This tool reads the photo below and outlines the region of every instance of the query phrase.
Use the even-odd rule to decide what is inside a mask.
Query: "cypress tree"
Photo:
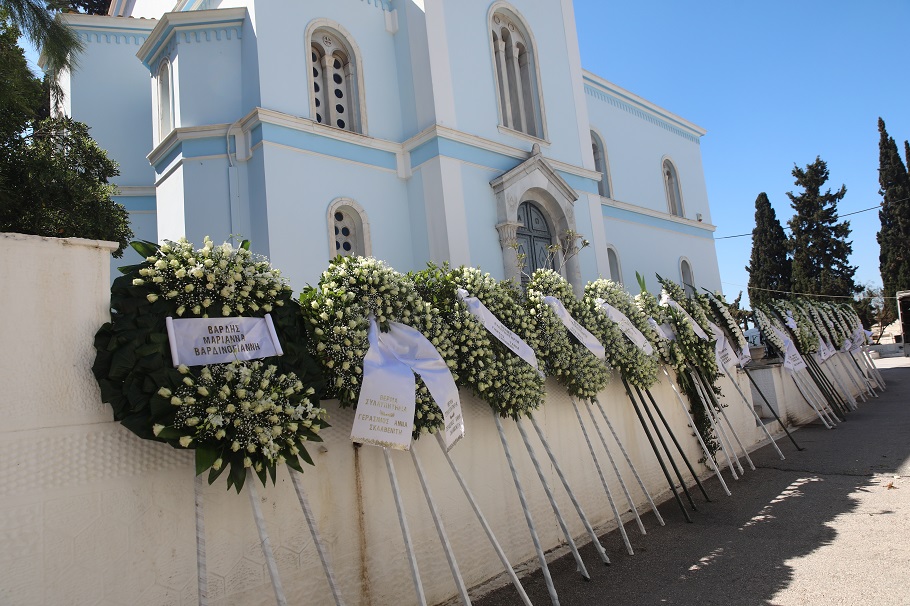
[[[895,302],[893,298],[898,290],[910,289],[910,218],[910,177],[900,156],[894,139],[888,135],[884,121],[879,117],[878,126],[880,137],[879,145],[880,159],[879,177],[880,187],[879,194],[884,198],[879,213],[881,228],[877,235],[877,240],[880,246],[880,270],[884,291],[886,309],[890,312],[896,312]],[[905,151],[910,161],[910,146],[905,141]]]
[[[758,304],[767,302],[771,299],[781,297],[780,293],[770,291],[790,291],[791,262],[787,255],[788,245],[785,233],[765,192],[761,192],[755,202],[755,228],[753,229],[752,248],[750,263],[746,268],[750,276],[748,286],[749,298],[753,307]]]
[[[791,284],[794,292],[810,294],[850,296],[858,291],[853,279],[857,268],[849,265],[848,258],[852,250],[852,243],[846,240],[851,232],[848,220],[838,223],[837,204],[847,193],[844,185],[835,194],[829,189],[822,194],[822,189],[829,176],[827,164],[818,156],[815,161],[804,168],[794,167],[795,184],[803,189],[801,193],[787,192],[796,213],[788,223],[791,229],[789,246],[792,256]]]

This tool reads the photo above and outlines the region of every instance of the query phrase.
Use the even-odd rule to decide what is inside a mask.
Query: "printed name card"
[[[166,318],[166,324],[173,363],[175,367],[181,364],[192,366],[231,362],[237,360],[251,360],[274,356],[283,355],[282,350],[269,313],[263,318],[236,317],[228,318]]]

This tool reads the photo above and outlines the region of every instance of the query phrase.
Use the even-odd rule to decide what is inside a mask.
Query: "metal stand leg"
[[[734,480],[739,480],[736,470],[738,469],[740,474],[744,473],[743,468],[739,461],[732,444],[718,420],[715,416],[711,402],[705,394],[700,382],[694,377],[694,372],[689,370],[690,379],[695,387],[710,423],[717,437],[728,463],[728,467]]]
[[[662,526],[666,525],[664,521],[638,473],[633,464],[628,454],[606,414],[605,409],[596,398],[593,401],[600,411],[601,415],[605,422],[621,452],[628,466],[632,472],[647,500],[658,522]],[[643,534],[646,532],[642,529]]]
[[[443,523],[433,500],[431,492],[426,480],[421,463],[416,452],[416,445],[412,444],[410,452],[425,498],[429,508],[452,575],[462,602],[465,606],[470,606],[471,602],[453,551],[448,539]]]
[[[727,496],[731,496],[731,493],[726,484],[718,466],[713,456],[707,447],[701,435],[697,430],[695,423],[690,414],[670,375],[663,365],[661,368],[668,379],[676,397],[682,408],[687,418],[689,425],[696,437],[701,447],[707,462],[711,467],[714,472]]]
[[[533,416],[529,416],[531,423],[535,430],[541,443],[551,462],[582,522],[604,564],[610,564],[610,561],[594,530],[584,512],[574,493],[571,489],[560,466],[555,457],[543,433],[536,420]],[[523,429],[519,422],[519,429],[523,434]]]
[[[578,406],[574,398],[570,398],[583,434],[590,451],[595,464],[596,470],[601,481],[608,499],[609,504],[613,512],[616,523],[627,549],[628,555],[634,555],[634,552],[625,529],[620,515],[609,487],[605,479],[597,457],[579,411]]]
[[[400,525],[410,567],[418,604],[421,606],[426,606],[427,604],[422,584],[410,533],[405,514],[399,486],[390,453],[388,448],[382,447],[383,452],[395,501]]]
[[[771,404],[752,376],[748,369],[743,368],[743,370],[755,389],[759,394],[779,424],[798,451],[804,450],[804,448],[799,446],[781,419],[777,412]]]
[[[523,604],[528,606],[532,605],[512,566],[480,509],[473,495],[467,486],[463,477],[446,449],[441,433],[437,432],[436,437],[441,450],[458,482],[470,504],[487,537],[504,567],[513,585],[518,592]]]
[[[763,431],[777,452],[781,460],[785,460],[785,457],[761,419],[755,411],[754,408],[746,397],[735,378],[735,369],[731,372],[728,367],[724,369],[728,377],[741,397],[745,405],[752,413],[756,421],[761,427]]]
[[[836,427],[838,422],[843,420],[836,413],[830,401],[826,398],[824,393],[811,376],[808,379],[797,372],[796,375],[800,377],[804,388],[816,401],[820,410],[827,418],[832,427]]]
[[[676,501],[687,522],[692,524],[692,520],[681,499],[677,490],[675,483],[671,478],[666,466],[660,454],[637,402],[636,402],[627,382],[623,378],[623,383],[628,397],[632,404],[643,430],[656,457],[670,489],[673,494]]]
[[[586,581],[591,579],[582,560],[569,530],[561,513],[561,511],[547,482],[535,453],[531,445],[523,426],[520,421],[516,421],[521,436],[536,472],[547,496],[555,516],[576,562],[578,571]]]
[[[722,418],[727,425],[737,444],[742,452],[744,457],[752,470],[756,469],[748,453],[738,435],[732,423],[726,414],[724,407],[717,401],[713,391],[707,383],[707,381],[700,373],[696,373],[699,378],[704,382],[703,386],[706,392],[713,401],[720,418]]]
[[[526,498],[515,468],[499,416],[494,410],[493,412],[494,418],[505,454],[521,504],[522,508],[537,555],[538,559],[551,600],[552,606],[559,606],[559,601],[536,530],[530,511],[527,504]]]
[[[284,593],[270,541],[262,514],[258,493],[255,483],[257,479],[252,469],[248,467],[246,483],[255,521],[267,567],[270,577],[278,606],[287,606],[287,600]]]
[[[344,606],[344,602],[334,577],[333,571],[328,559],[325,547],[317,528],[315,518],[311,510],[303,489],[296,472],[289,468],[288,471],[298,499],[312,537],[325,574],[333,596],[336,606]]]
[[[675,435],[652,394],[647,388],[644,391],[652,405],[667,432],[684,462],[686,466],[706,500],[710,502],[710,498],[687,457]]]
[[[203,494],[206,483],[203,475],[197,475],[194,479],[194,490],[195,512],[197,565],[198,601],[198,606],[207,606],[208,602],[207,579],[206,549],[204,519],[203,500]]]
[[[817,415],[827,429],[832,429],[833,427],[814,401],[814,396],[811,398],[808,396],[801,383],[798,379],[796,373],[792,371],[785,371],[790,373],[792,378],[800,394],[804,399],[817,414]]]

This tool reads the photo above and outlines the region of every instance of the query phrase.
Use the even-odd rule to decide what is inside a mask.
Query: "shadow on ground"
[[[713,502],[695,501],[700,511],[692,513],[693,523],[687,525],[673,499],[659,507],[667,525],[660,528],[652,512],[642,518],[649,533],[642,537],[633,521],[625,525],[636,555],[626,555],[618,530],[600,538],[613,565],[603,566],[590,543],[580,551],[592,578],[587,583],[577,574],[571,554],[551,563],[550,569],[562,606],[601,604],[628,606],[659,604],[749,606],[770,604],[775,594],[789,586],[795,574],[787,561],[812,553],[839,538],[830,524],[835,518],[856,512],[858,492],[881,489],[881,474],[910,474],[910,406],[906,405],[910,382],[910,367],[882,369],[888,390],[850,414],[847,421],[832,431],[811,424],[793,435],[805,450],[799,453],[785,437],[778,442],[787,459],[783,462],[769,446],[751,454],[757,471],[746,470],[745,477],[736,482],[724,475],[733,497],[726,497],[715,477],[705,485]],[[522,603],[510,584],[474,602],[476,606],[509,606]],[[551,602],[540,570],[522,581],[533,604],[546,605]]]

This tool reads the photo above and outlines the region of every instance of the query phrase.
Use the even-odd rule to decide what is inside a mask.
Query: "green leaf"
[[[219,454],[217,450],[206,448],[197,448],[195,451],[195,455],[196,475],[199,475],[210,468],[218,458]]]
[[[244,239],[240,244],[240,248],[245,249],[243,250],[248,250],[250,249],[250,245],[251,243],[249,239]]]
[[[160,247],[155,243],[147,241],[133,241],[129,243],[131,247],[144,258],[157,255]]]
[[[315,465],[312,459],[309,454],[305,448],[301,447],[299,455],[305,462],[312,466]]]
[[[647,288],[644,277],[638,272],[636,271],[635,275],[640,288],[640,292],[646,292]]]
[[[286,460],[287,465],[292,469],[303,474],[303,470],[299,460],[296,455],[289,455]]]
[[[225,461],[220,469],[211,468],[209,473],[208,482],[210,485],[214,483],[221,474],[226,470],[230,463],[227,461]]]

